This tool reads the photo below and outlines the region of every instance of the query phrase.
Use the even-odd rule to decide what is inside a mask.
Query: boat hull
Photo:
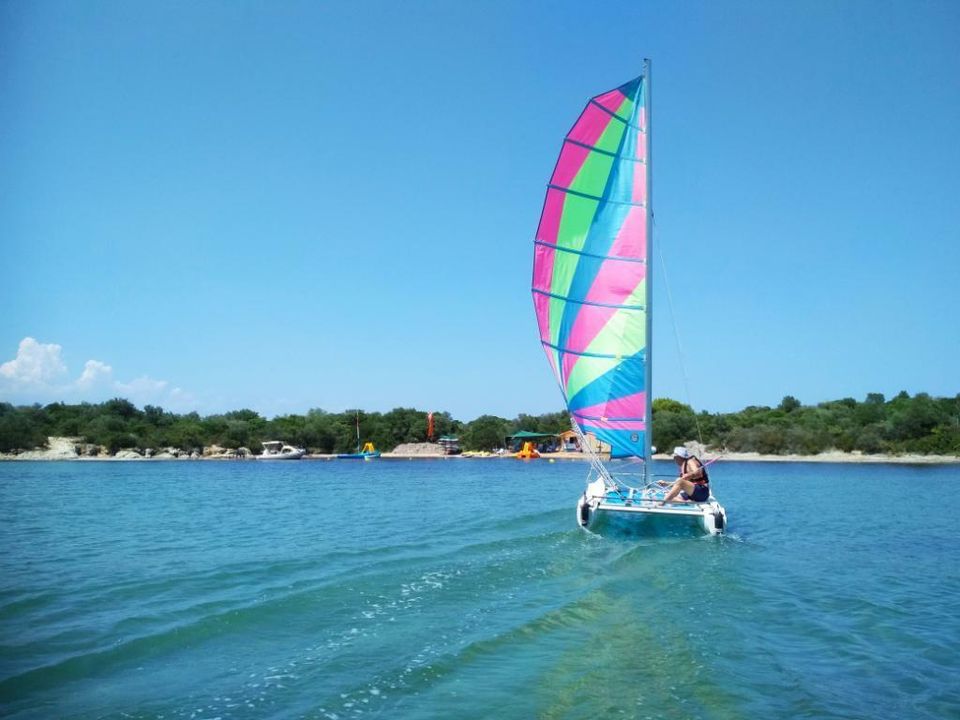
[[[341,454],[336,455],[338,459],[351,459],[362,460],[378,458],[382,455],[379,450],[372,453],[363,453]]]
[[[717,535],[724,533],[727,524],[725,510],[712,496],[707,502],[697,503],[693,502],[662,504],[655,500],[638,498],[634,499],[616,492],[610,492],[600,497],[591,497],[585,493],[577,503],[577,523],[585,529],[598,534],[612,534],[632,536],[670,536]]]
[[[255,457],[259,460],[298,460],[304,457],[307,452],[299,450],[294,452],[273,454],[263,454]]]

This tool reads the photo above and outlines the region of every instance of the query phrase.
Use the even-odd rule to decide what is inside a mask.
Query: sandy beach
[[[750,452],[718,452],[691,447],[692,451],[706,463],[730,461],[743,462],[793,462],[932,465],[960,463],[960,456],[910,454],[895,455],[887,454],[867,454],[855,452],[830,451],[814,455],[768,455]],[[192,460],[203,461],[240,461],[256,459],[253,455],[240,459],[228,452],[183,454],[175,457],[167,452],[145,456],[136,451],[126,450],[114,456],[103,454],[92,456],[78,454],[76,450],[78,439],[50,437],[47,448],[38,448],[17,454],[0,452],[0,461],[62,461],[107,462],[146,461],[179,462]],[[446,455],[427,442],[399,446],[396,451],[382,453],[381,460],[445,459],[450,460],[494,459],[515,460],[511,453],[499,455],[487,452],[465,452],[459,455]],[[540,460],[589,462],[589,456],[575,452],[542,453]],[[307,454],[303,460],[336,460],[335,454]],[[671,461],[671,455],[658,453],[653,455],[654,460]]]

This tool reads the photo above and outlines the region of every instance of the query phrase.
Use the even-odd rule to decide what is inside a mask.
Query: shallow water
[[[960,482],[958,467],[719,463],[710,468],[715,493],[728,510],[730,534],[722,538],[621,540],[590,536],[575,526],[574,504],[583,487],[586,464],[501,460],[393,461],[370,462],[0,463],[0,716],[19,718],[600,718],[957,718],[960,714],[960,571],[955,512],[948,501]]]

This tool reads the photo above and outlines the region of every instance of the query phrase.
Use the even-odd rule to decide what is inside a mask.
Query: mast
[[[644,466],[645,482],[650,482],[651,476],[653,419],[652,412],[652,274],[651,260],[653,256],[652,165],[652,102],[651,59],[644,59],[644,95],[646,190],[646,260],[645,264],[646,284],[646,296],[645,300],[646,312],[646,344],[645,383],[646,393]]]
[[[360,449],[361,445],[360,444],[359,416],[359,412],[357,410],[356,415],[356,424],[357,446],[357,454],[360,454],[361,450]]]

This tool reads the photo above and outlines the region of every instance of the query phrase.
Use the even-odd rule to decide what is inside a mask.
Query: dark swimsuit
[[[701,463],[700,469],[702,472],[702,476],[700,479],[693,481],[695,487],[691,495],[682,490],[680,495],[685,499],[697,502],[703,502],[707,500],[710,494],[709,485],[709,480],[706,469]],[[688,461],[687,459],[684,463],[681,474],[685,474]]]

